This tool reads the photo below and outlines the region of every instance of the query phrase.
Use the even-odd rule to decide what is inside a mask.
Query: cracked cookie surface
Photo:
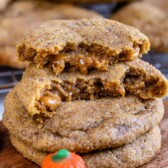
[[[84,160],[86,164],[87,168],[120,168],[135,168],[140,166],[146,163],[152,159],[159,150],[161,146],[161,137],[159,128],[157,126],[144,135],[138,138],[131,143],[115,149],[107,149],[100,151],[93,152],[81,155]],[[13,134],[10,138],[13,145],[24,157],[34,162],[40,166],[44,158],[48,153],[34,149],[33,148],[22,141],[17,139]]]
[[[140,136],[144,134],[154,127],[154,126],[159,124],[163,116],[164,111],[163,104],[161,99],[147,100],[143,100],[133,96],[114,98],[104,98],[97,100],[83,101],[85,100],[70,102],[65,102],[56,110],[56,114],[51,118],[46,119],[42,124],[31,117],[24,107],[16,92],[17,87],[8,94],[5,100],[5,112],[3,116],[3,121],[10,133],[15,135],[23,141],[29,144],[33,147],[39,150],[43,150],[51,152],[64,148],[75,152],[84,153],[92,151],[118,147],[131,142]]]

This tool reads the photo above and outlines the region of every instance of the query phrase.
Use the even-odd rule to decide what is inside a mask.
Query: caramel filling
[[[93,100],[105,97],[125,96],[126,92],[140,97],[144,99],[153,98],[151,97],[162,95],[163,90],[160,88],[164,87],[162,82],[160,81],[156,78],[149,78],[142,75],[138,75],[130,72],[128,72],[124,78],[119,82],[112,82],[107,80],[97,79],[90,79],[86,81],[82,79],[76,79],[78,80],[74,83],[70,83],[69,81],[63,81],[62,83],[52,82],[50,86],[51,89],[47,89],[43,91],[42,90],[41,96],[39,100],[36,100],[36,105],[37,109],[39,109],[41,113],[55,112],[56,109],[60,106],[63,101],[85,100]]]
[[[61,84],[54,82],[50,85],[51,89],[43,91],[39,100],[36,101],[36,107],[43,113],[49,112],[53,112],[61,105],[62,101],[66,101],[83,100],[94,100],[102,97],[111,96],[117,96],[121,95],[124,96],[125,94],[125,90],[122,85],[119,84],[114,82],[108,82],[104,80],[96,79],[91,79],[87,81],[81,80],[83,79],[78,79],[75,84],[67,81],[65,81]]]
[[[94,52],[88,52],[85,50],[79,49],[76,51],[63,51],[56,55],[52,55],[48,56],[48,65],[52,67],[55,74],[57,74],[61,73],[64,69],[67,71],[79,71],[84,74],[87,74],[89,70],[96,69],[102,71],[107,71],[109,67],[109,65],[111,65],[118,62],[126,61],[130,61],[135,59],[139,55],[140,51],[140,50],[139,46],[135,46],[134,49],[134,51],[123,51],[119,54],[115,56],[115,55],[104,53],[95,54]]]
[[[87,74],[90,70],[95,69],[102,71],[104,71],[108,70],[109,66],[115,63],[120,62],[127,61],[131,61],[138,57],[139,57],[143,54],[142,53],[146,52],[146,47],[142,44],[138,44],[134,43],[132,47],[128,48],[114,49],[110,49],[107,47],[96,44],[87,45],[83,43],[76,45],[68,43],[63,49],[59,51],[56,49],[57,50],[51,52],[47,52],[43,51],[39,52],[32,48],[28,48],[27,49],[25,45],[19,47],[18,49],[19,55],[19,59],[23,61],[23,60],[32,61],[32,60],[40,67],[48,66],[52,68],[56,75],[63,71],[79,71],[84,74]]]
[[[131,75],[127,75],[127,76],[124,80],[124,86],[127,91],[128,92],[135,95],[139,96],[144,99],[152,98],[157,96],[158,97],[162,95],[165,87],[163,82],[159,81],[159,79],[155,78],[150,78],[137,75],[133,74]]]
[[[66,69],[66,71],[79,71],[84,74],[87,74],[89,69],[95,68],[99,70],[104,71],[108,70],[109,58],[100,60],[101,59],[94,56],[89,56],[85,57],[85,56],[80,54],[78,55],[73,55],[75,54],[70,55],[60,54],[58,55],[49,57],[49,61],[52,67],[55,74],[59,74],[60,73],[65,69]]]

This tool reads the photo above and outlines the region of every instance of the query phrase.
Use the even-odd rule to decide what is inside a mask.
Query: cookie
[[[32,62],[36,63],[40,67],[45,67],[43,66],[51,67],[56,74],[58,74],[64,70],[69,68],[80,71],[86,75],[90,69],[97,69],[103,71],[108,70],[109,65],[119,62],[127,61],[131,61],[138,57],[139,57],[148,52],[149,48],[149,42],[147,37],[141,33],[137,29],[122,24],[118,22],[100,18],[98,19],[92,19],[70,20],[57,20],[49,21],[31,30],[20,43],[17,48],[19,59],[22,61],[26,60]]]
[[[51,118],[46,119],[43,123],[36,121],[36,119],[31,117],[24,107],[16,92],[18,88],[16,88],[10,92],[5,100],[5,112],[3,116],[3,123],[9,129],[10,134],[17,135],[17,137],[37,150],[42,150],[50,152],[56,151],[63,148],[74,152],[85,153],[96,150],[100,150],[108,148],[115,148],[131,142],[151,129],[155,126],[159,124],[163,116],[164,111],[163,104],[161,99],[142,100],[134,96],[111,98],[102,98],[102,99],[86,101],[82,100],[62,103],[62,104],[57,110],[55,115]]]
[[[109,67],[109,70],[105,72],[96,71],[92,71],[87,75],[82,74],[78,71],[74,72],[63,72],[56,76],[55,73],[46,67],[42,69],[38,69],[36,65],[32,64],[27,68],[19,85],[18,92],[19,97],[26,109],[32,116],[41,117],[52,117],[57,111],[56,109],[60,106],[65,102],[80,100],[94,100],[109,97],[126,96],[130,94],[145,99],[156,98],[160,98],[168,94],[168,82],[166,78],[155,68],[151,65],[137,58],[136,60],[129,62],[115,64]]]
[[[129,5],[121,9],[116,13],[112,16],[112,19],[116,20],[135,27],[137,28],[149,37],[151,44],[151,46],[152,50],[160,52],[168,52],[168,45],[167,41],[168,37],[168,26],[167,15],[168,17],[166,10],[162,7],[164,3],[161,1],[157,1],[158,3],[154,3],[157,2],[155,1],[149,0],[151,1],[136,2]]]
[[[114,149],[107,149],[86,154],[82,155],[81,155],[84,160],[87,167],[88,168],[135,168],[140,166],[146,163],[152,159],[159,150],[161,146],[161,138],[160,131],[158,127],[155,127],[154,129],[142,136],[137,139],[131,143],[121,147]],[[12,145],[24,156],[24,157],[34,162],[40,166],[44,158],[48,154],[45,152],[36,150],[29,145],[13,136],[10,137]]]
[[[45,21],[55,19],[72,19],[87,18],[100,17],[102,16],[92,11],[65,4],[55,4],[46,2],[32,1],[19,1],[14,3],[4,12],[4,13],[2,18],[0,22],[0,65],[11,66],[11,67],[22,68],[26,67],[27,63],[22,63],[17,60],[16,45],[19,40],[24,36],[25,32],[37,25],[40,24]]]

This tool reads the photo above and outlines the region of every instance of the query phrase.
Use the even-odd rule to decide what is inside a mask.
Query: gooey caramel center
[[[53,111],[60,106],[62,101],[59,95],[57,94],[53,94],[51,95],[44,95],[40,98],[39,103],[40,101],[41,105],[46,107],[46,109],[50,110],[48,111]]]

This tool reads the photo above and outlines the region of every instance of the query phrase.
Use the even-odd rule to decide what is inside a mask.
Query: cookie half
[[[30,65],[26,70],[20,83],[17,87],[17,92],[21,101],[26,109],[32,116],[41,117],[51,117],[57,112],[57,108],[59,108],[62,104],[67,102],[71,103],[71,101],[84,100],[88,101],[91,100],[95,100],[103,98],[123,97],[131,94],[135,96],[139,97],[143,99],[160,98],[166,95],[168,91],[168,84],[167,80],[157,69],[145,62],[137,58],[136,60],[129,62],[115,64],[109,67],[109,70],[105,72],[97,71],[96,70],[92,71],[87,75],[82,74],[78,71],[74,72],[65,71],[56,76],[51,69],[47,67],[38,69],[35,64]]]
[[[56,75],[58,74],[66,69],[70,68],[74,70],[78,70],[83,73],[87,74],[89,70],[96,69],[103,71],[108,70],[109,66],[115,63],[120,62],[127,61],[131,61],[139,57],[148,52],[149,48],[149,42],[147,37],[141,33],[137,29],[122,24],[118,22],[100,18],[98,19],[92,19],[70,20],[59,20],[49,21],[31,30],[25,37],[23,41],[19,44],[17,49],[19,58],[22,61],[26,60],[35,63],[41,67],[47,66],[52,68]]]
[[[3,14],[3,16],[0,22],[0,65],[9,66],[19,68],[24,68],[28,65],[26,63],[22,63],[18,61],[17,57],[16,48],[18,41],[20,41],[28,30],[44,22],[44,21],[56,19],[74,19],[87,18],[102,17],[102,16],[95,12],[84,9],[70,5],[66,4],[57,4],[53,3],[36,1],[30,1],[17,1],[12,4]]]
[[[159,150],[161,146],[161,138],[160,131],[158,127],[155,127],[154,129],[142,136],[138,138],[134,141],[131,143],[121,147],[114,149],[106,149],[102,151],[99,151],[81,155],[84,160],[86,164],[87,168],[120,168],[135,168],[140,166],[146,163],[152,159]],[[34,162],[40,166],[44,158],[48,153],[41,151],[39,151],[33,148],[29,145],[22,141],[17,139],[17,138],[12,135],[10,138],[13,145],[24,157]]]
[[[163,12],[168,14],[167,5],[168,7],[168,1],[166,0],[159,1],[157,0],[143,0],[143,2],[147,3],[158,8],[162,10]]]
[[[157,1],[147,0],[145,1],[132,3],[122,8],[116,13],[112,16],[112,19],[119,21],[125,24],[133,26],[137,28],[149,37],[151,44],[151,48],[156,51],[161,52],[168,52],[168,41],[167,43],[168,35],[168,23],[167,18],[168,14],[167,9],[166,0],[162,1]]]
[[[144,101],[134,96],[121,97],[117,98],[103,98],[99,100],[64,102],[57,110],[54,116],[45,120],[41,123],[36,120],[36,118],[32,118],[26,110],[16,93],[16,89],[13,89],[8,95],[5,101],[5,112],[3,116],[3,122],[10,132],[11,134],[16,135],[20,139],[34,148],[50,152],[56,151],[62,148],[81,153],[86,153],[91,151],[118,147],[131,142],[151,129],[160,123],[164,113],[164,107],[161,99],[146,100]]]

